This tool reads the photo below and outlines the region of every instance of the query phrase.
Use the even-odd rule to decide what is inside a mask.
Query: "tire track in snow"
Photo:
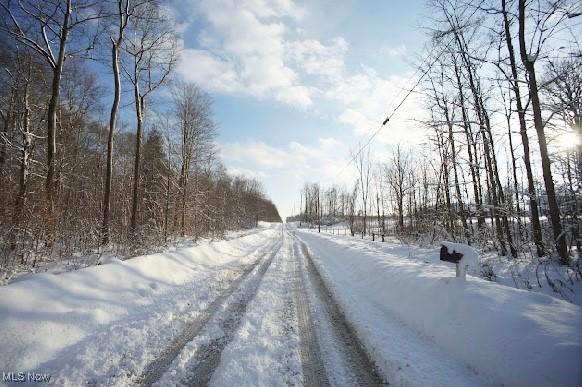
[[[245,281],[255,270],[259,266],[257,275],[262,276],[270,264],[275,254],[280,248],[281,242],[279,238],[273,243],[268,245],[263,251],[262,258],[260,257],[254,262],[246,267],[241,275],[231,283],[231,285],[212,302],[197,318],[193,319],[171,343],[167,347],[163,349],[159,356],[147,365],[142,373],[133,384],[136,386],[150,386],[158,381],[174,360],[180,353],[186,344],[193,340],[216,314],[225,307],[229,298],[240,288],[244,285]]]
[[[263,277],[256,293],[248,305],[244,315],[233,339],[222,352],[219,366],[215,370],[209,384],[216,387],[229,386],[259,386],[298,387],[303,386],[300,353],[300,341],[298,330],[296,307],[293,289],[296,265],[292,255],[292,238],[289,233],[283,232],[283,245]]]
[[[240,323],[249,302],[255,295],[265,273],[270,266],[274,258],[281,248],[283,243],[282,239],[279,239],[276,248],[271,251],[261,263],[255,275],[247,282],[250,282],[240,297],[233,297],[230,301],[221,315],[217,324],[223,333],[222,335],[199,347],[194,355],[194,367],[189,370],[185,385],[192,386],[207,386],[215,370],[219,364],[222,351],[232,340]]]
[[[312,329],[307,335],[314,336],[315,328],[319,328],[318,334],[323,335],[324,326],[314,326],[313,321],[317,320],[318,325],[331,325],[332,334],[336,340],[335,346],[348,369],[346,377],[350,378],[350,384],[354,383],[360,386],[383,386],[387,384],[380,375],[374,363],[369,357],[354,331],[347,321],[342,311],[333,299],[330,291],[326,286],[313,262],[305,244],[295,237],[294,252],[297,251],[296,246],[300,246],[301,256],[296,258],[299,268],[301,268],[301,261],[305,262],[306,277],[309,281],[309,289],[314,292],[315,303],[312,307],[312,313],[318,305],[320,309],[320,318],[312,318]],[[338,370],[329,369],[329,375],[333,377]],[[309,299],[308,294],[303,293],[304,298]],[[306,385],[314,385],[306,379]],[[319,347],[316,354],[321,358]],[[347,381],[338,381],[341,385]],[[325,366],[331,367],[330,363]]]
[[[293,277],[294,285],[294,295],[297,312],[298,325],[300,337],[300,351],[304,382],[304,386],[330,386],[323,362],[317,337],[316,336],[316,329],[311,316],[305,284],[301,271],[301,263],[297,256],[296,243],[293,244],[292,254],[296,266]]]

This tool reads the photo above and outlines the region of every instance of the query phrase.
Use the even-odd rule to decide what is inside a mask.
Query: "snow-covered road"
[[[241,280],[236,289],[225,297],[219,297],[220,306],[210,309],[205,320],[193,339],[187,343],[159,379],[144,377],[136,379],[137,385],[202,385],[225,386],[239,385],[252,386],[290,386],[303,385],[312,386],[381,385],[385,383],[330,296],[309,259],[305,246],[282,226],[279,241],[260,259],[256,269],[248,277]]]
[[[50,373],[54,385],[107,385],[320,386],[383,385],[454,386],[477,385],[580,385],[582,378],[581,310],[576,306],[547,296],[516,290],[472,278],[464,284],[454,281],[451,267],[411,261],[398,246],[370,244],[347,237],[334,237],[296,229],[285,225],[265,225],[256,231],[227,241],[213,242],[173,252],[153,255],[57,275],[41,275],[0,288],[0,372],[34,372]]]

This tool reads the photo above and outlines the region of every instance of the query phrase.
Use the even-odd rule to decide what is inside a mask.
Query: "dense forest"
[[[164,7],[154,0],[135,1],[117,0],[0,0],[0,177],[0,264],[2,270],[34,267],[41,262],[67,259],[73,255],[107,251],[126,256],[181,238],[220,237],[225,231],[253,227],[260,221],[281,221],[277,211],[257,180],[228,174],[218,158],[215,140],[218,128],[213,117],[211,97],[196,85],[182,82],[173,75],[180,48],[175,26]]]
[[[582,49],[580,32],[581,10],[579,2],[564,0],[489,0],[475,1],[453,0],[434,0],[430,2],[432,17],[424,23],[431,42],[427,55],[417,62],[417,71],[411,79],[410,85],[419,80],[416,87],[402,91],[402,103],[411,92],[420,96],[429,118],[416,121],[426,129],[427,143],[413,147],[403,144],[390,148],[387,154],[371,154],[369,145],[360,147],[353,152],[350,164],[358,171],[352,188],[336,184],[307,183],[300,194],[301,212],[290,219],[317,225],[344,222],[353,235],[391,234],[410,241],[434,243],[446,239],[467,243],[486,251],[496,251],[507,259],[550,260],[573,268],[580,275],[581,239],[580,235],[582,195]],[[384,124],[390,130],[391,124],[387,118]]]

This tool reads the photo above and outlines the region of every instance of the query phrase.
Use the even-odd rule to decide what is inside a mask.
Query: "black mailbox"
[[[445,246],[443,244],[440,250],[440,259],[441,261],[445,261],[457,264],[463,258],[463,254],[461,253],[456,252],[454,249],[452,253],[449,253],[448,248]]]

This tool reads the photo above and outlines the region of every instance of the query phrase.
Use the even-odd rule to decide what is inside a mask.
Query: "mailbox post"
[[[456,267],[456,278],[461,278],[464,282],[466,279],[466,271],[467,265],[462,261],[463,257],[463,254],[455,251],[449,252],[447,246],[442,245],[440,252],[440,260],[448,262],[455,263]]]
[[[460,263],[456,263],[456,276],[457,278],[461,278],[464,281],[466,281],[466,265],[464,265],[459,262]]]

